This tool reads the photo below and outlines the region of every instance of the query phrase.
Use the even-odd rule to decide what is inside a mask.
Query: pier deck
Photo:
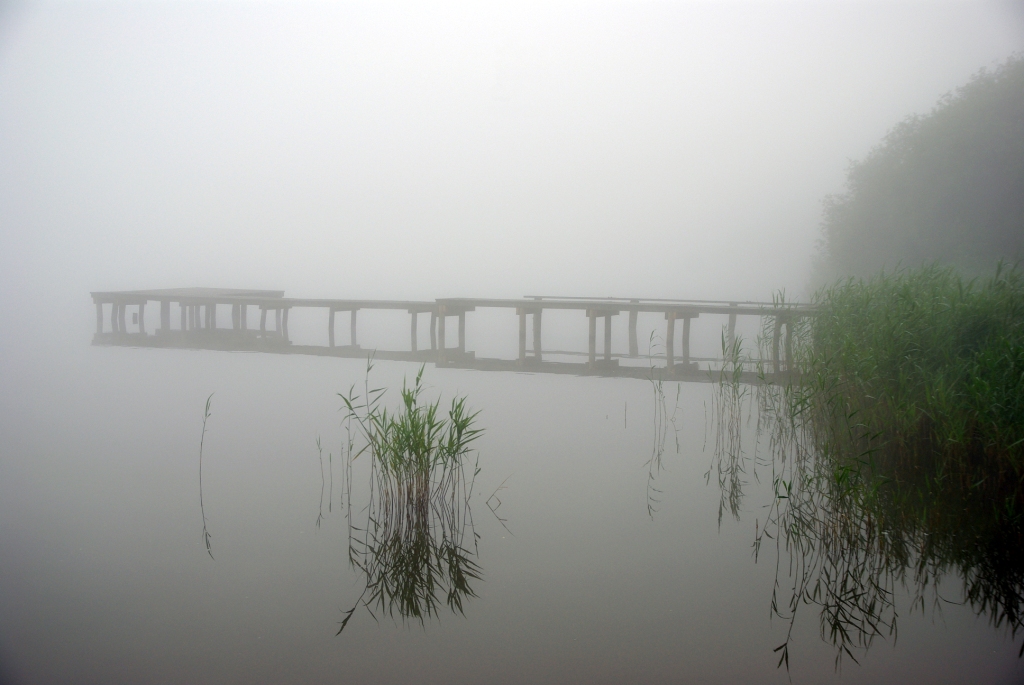
[[[713,333],[733,339],[738,317],[759,317],[771,332],[771,357],[762,361],[767,377],[744,371],[743,382],[770,380],[790,373],[793,323],[814,310],[806,304],[627,298],[583,298],[532,296],[519,299],[445,298],[432,301],[347,299],[286,298],[283,291],[200,288],[91,292],[96,311],[95,345],[202,349],[366,358],[371,352],[376,359],[433,363],[439,366],[485,370],[704,381],[709,381],[725,360],[690,355],[691,323],[702,315],[727,315],[729,324]],[[485,308],[508,310],[518,317],[518,356],[514,359],[480,358],[466,348],[466,313]],[[410,339],[405,349],[364,349],[358,343],[358,312],[401,310],[410,314]],[[587,351],[545,351],[542,344],[542,322],[544,310],[576,310],[587,317]],[[289,311],[300,308],[322,310],[326,315],[326,345],[294,345],[288,334]],[[637,318],[642,313],[659,315],[664,320],[664,353],[643,356],[649,365],[619,364],[622,359],[638,359]],[[628,319],[628,350],[614,351],[612,344],[613,318],[623,313]],[[349,312],[348,345],[336,345],[336,314]],[[419,349],[419,316],[429,315],[430,349]],[[160,308],[159,325],[152,333],[146,329],[145,308],[151,304]],[[219,308],[230,309],[230,327],[218,323]],[[602,319],[602,346],[598,352],[597,319]],[[553,361],[549,357],[579,357],[581,361]],[[449,336],[448,321],[455,318],[455,335]],[[527,346],[528,327],[533,335]]]

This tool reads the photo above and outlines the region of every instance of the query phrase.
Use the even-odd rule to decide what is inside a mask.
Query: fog
[[[96,321],[89,291],[200,287],[283,289],[288,297],[420,299],[538,295],[767,300],[777,291],[805,299],[825,195],[842,191],[847,163],[865,156],[901,118],[928,111],[941,96],[1024,48],[1024,4],[1017,2],[912,3],[764,2],[741,3],[551,3],[45,2],[0,4],[0,395],[4,491],[57,495],[47,480],[60,470],[53,460],[35,469],[22,464],[49,423],[57,432],[40,443],[55,454],[81,435],[94,451],[107,448],[91,430],[122,402],[129,426],[153,421],[143,406],[155,386],[167,393],[155,412],[189,411],[171,421],[191,431],[202,400],[215,388],[240,426],[258,401],[227,385],[270,356],[222,363],[213,351],[184,373],[175,352],[89,348]],[[289,377],[289,362],[308,381],[328,367],[287,358],[271,362],[273,379]],[[74,488],[62,478],[104,478],[78,464],[58,479],[61,494]],[[286,422],[287,401],[255,411]],[[26,494],[5,507],[26,516],[32,507]],[[87,415],[61,419],[60,412],[95,402]],[[501,407],[501,393],[467,380]],[[276,386],[285,397],[301,383],[293,378]],[[20,531],[17,550],[37,551]],[[112,382],[124,362],[125,386]],[[75,386],[68,398],[57,400],[63,386]],[[256,419],[238,431],[260,429]],[[179,488],[191,498],[191,479]]]
[[[8,5],[0,25],[0,155],[4,310],[22,315],[25,300],[84,303],[87,290],[192,286],[271,287],[295,296],[376,297],[516,296],[536,294],[765,299],[773,290],[804,291],[824,194],[841,190],[847,160],[860,158],[905,115],[929,110],[939,96],[1024,46],[1021,4],[590,4],[451,6],[260,3],[88,3]]]

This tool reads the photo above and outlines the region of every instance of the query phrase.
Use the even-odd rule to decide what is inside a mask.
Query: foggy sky
[[[87,343],[94,317],[89,290],[208,286],[284,289],[290,296],[375,297],[521,296],[525,294],[764,299],[780,288],[803,296],[824,194],[841,190],[848,160],[862,158],[896,122],[910,114],[927,112],[940,96],[1024,47],[1024,12],[1020,3],[933,4],[787,3],[702,4],[590,3],[477,5],[199,2],[76,2],[6,5],[0,12],[0,306],[17,336],[59,334]],[[4,337],[5,364],[12,364],[12,336]]]

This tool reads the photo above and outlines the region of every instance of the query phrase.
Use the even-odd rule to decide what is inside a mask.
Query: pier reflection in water
[[[691,337],[713,343],[715,349],[720,332],[732,340],[740,320],[765,321],[771,339],[764,366],[773,378],[788,373],[793,325],[813,309],[799,303],[529,296],[517,299],[475,298],[447,298],[428,301],[285,298],[283,291],[198,288],[91,292],[96,311],[95,345],[108,345],[246,351],[365,358],[370,351],[380,360],[425,362],[456,368],[642,378],[652,377],[706,382],[708,368],[717,368],[724,360],[713,354],[700,356],[691,350]],[[518,319],[518,351],[514,359],[483,355],[467,347],[467,315],[480,309],[511,313]],[[410,317],[408,345],[393,336],[374,348],[361,346],[358,326],[359,312],[406,312]],[[543,323],[545,315],[569,315],[575,335],[569,336],[569,350],[545,348],[542,331],[550,332],[551,322]],[[296,345],[288,322],[299,309],[317,318],[315,341]],[[638,340],[639,316],[653,320],[661,343],[657,357],[641,356]],[[349,315],[348,344],[336,341],[338,313]],[[419,319],[429,314],[429,349],[421,348]],[[159,324],[147,328],[146,314],[148,304],[159,305]],[[614,349],[613,322],[625,321],[619,332],[625,334],[626,344]],[[230,310],[231,326],[218,325],[218,312]],[[712,320],[696,333],[694,321]],[[753,373],[745,373],[747,383],[759,380]],[[250,327],[249,310],[260,319]],[[586,339],[586,348],[570,341]],[[455,319],[456,331],[449,330],[450,319]]]

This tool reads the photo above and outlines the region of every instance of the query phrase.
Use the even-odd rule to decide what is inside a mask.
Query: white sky
[[[1024,3],[565,3],[387,4],[383,3],[97,2],[6,5],[0,13],[0,305],[21,329],[70,313],[85,326],[93,319],[88,290],[197,286],[276,288],[295,296],[374,297],[516,296],[531,294],[766,299],[778,288],[803,295],[824,194],[841,190],[848,160],[861,158],[905,115],[927,112],[941,95],[1024,48]]]

